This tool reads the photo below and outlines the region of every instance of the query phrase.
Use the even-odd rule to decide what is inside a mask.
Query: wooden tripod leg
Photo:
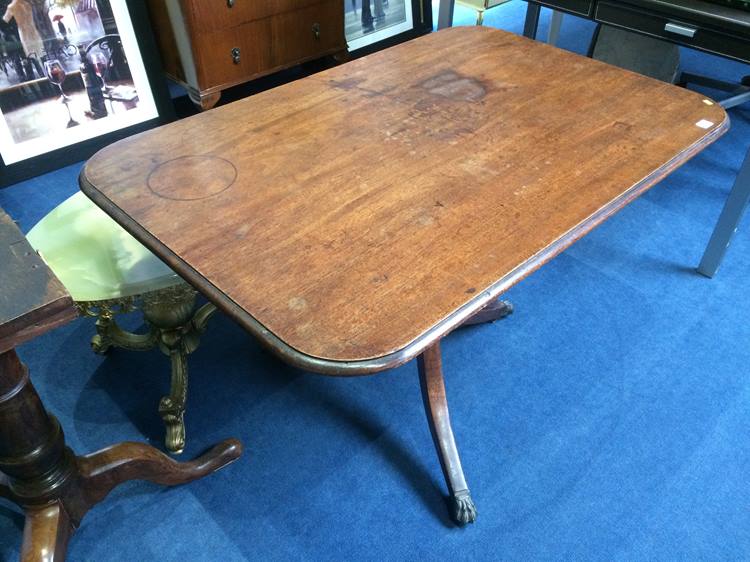
[[[184,484],[203,477],[231,463],[241,455],[242,447],[239,441],[230,439],[220,443],[204,454],[191,462],[179,463],[153,447],[141,443],[127,442],[115,445],[90,455],[78,457],[78,467],[82,482],[82,488],[90,506],[102,501],[110,491],[122,483],[133,480],[146,480],[160,485],[171,486]]]
[[[63,431],[55,418],[47,413],[28,376],[28,371],[15,352],[0,353],[0,495],[7,497],[22,507],[27,515],[22,562],[50,561],[57,562],[63,561],[68,541],[88,510],[104,498],[117,485],[130,480],[141,479],[164,485],[183,484],[207,475],[237,459],[243,450],[238,440],[226,440],[193,462],[177,463],[153,447],[137,443],[122,443],[88,456],[78,457],[66,446]]]
[[[450,421],[442,369],[440,345],[438,341],[418,356],[418,367],[423,400],[428,421],[443,472],[451,497],[451,514],[455,522],[462,525],[476,521],[477,513],[464,476]]]
[[[513,305],[508,301],[497,299],[492,301],[484,308],[466,320],[461,326],[467,326],[492,322],[510,315],[513,311]]]
[[[21,562],[59,562],[65,560],[68,543],[74,529],[64,508],[60,503],[56,502],[39,508],[30,508],[26,510],[26,519],[24,529]]]

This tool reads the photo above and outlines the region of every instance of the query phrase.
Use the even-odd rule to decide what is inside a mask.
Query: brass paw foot
[[[455,493],[451,499],[452,503],[451,508],[451,514],[453,519],[457,524],[462,526],[476,521],[477,515],[477,511],[473,501],[468,490],[463,490],[465,491]]]

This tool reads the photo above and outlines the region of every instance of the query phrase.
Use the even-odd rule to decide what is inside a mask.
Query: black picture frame
[[[136,40],[145,69],[149,86],[159,115],[152,119],[35,156],[6,166],[0,153],[0,188],[4,188],[19,182],[86,159],[102,148],[116,141],[146,130],[168,123],[175,119],[174,108],[163,71],[158,49],[152,30],[145,1],[141,0],[125,0]]]
[[[357,58],[404,42],[426,34],[432,32],[433,28],[433,21],[432,4],[430,0],[412,0],[412,18],[413,24],[412,29],[349,52],[352,58]]]

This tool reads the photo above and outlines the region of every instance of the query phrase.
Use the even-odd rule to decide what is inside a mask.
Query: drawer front
[[[276,66],[289,66],[295,62],[316,57],[337,50],[346,50],[346,43],[344,33],[344,9],[338,2],[327,2],[292,13],[284,13],[270,20],[271,45],[273,45],[272,56],[272,63]]]
[[[559,9],[567,12],[579,14],[588,17],[592,15],[594,6],[594,0],[535,0],[536,3],[552,8]]]
[[[671,18],[663,14],[625,6],[620,3],[601,1],[597,4],[595,16],[596,21],[632,30],[712,53],[745,61],[750,63],[750,44],[747,39],[742,39],[736,36],[701,27],[688,20],[679,20]]]
[[[183,4],[185,12],[191,23],[193,33],[214,31],[228,29],[254,21],[282,14],[294,12],[318,4],[321,0],[189,0]],[[339,4],[343,14],[343,0],[332,3]]]
[[[329,53],[347,48],[344,38],[344,14],[337,2],[325,2],[299,10],[249,22],[229,29],[202,33],[197,36],[194,42],[194,49],[199,85],[202,90],[243,82],[263,74]]]

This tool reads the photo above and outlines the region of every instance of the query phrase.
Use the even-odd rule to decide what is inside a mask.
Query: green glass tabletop
[[[62,203],[47,215],[26,236],[33,248],[39,252],[76,301],[98,301],[126,297],[166,288],[182,281],[174,272],[97,207],[83,193],[79,192]]]

